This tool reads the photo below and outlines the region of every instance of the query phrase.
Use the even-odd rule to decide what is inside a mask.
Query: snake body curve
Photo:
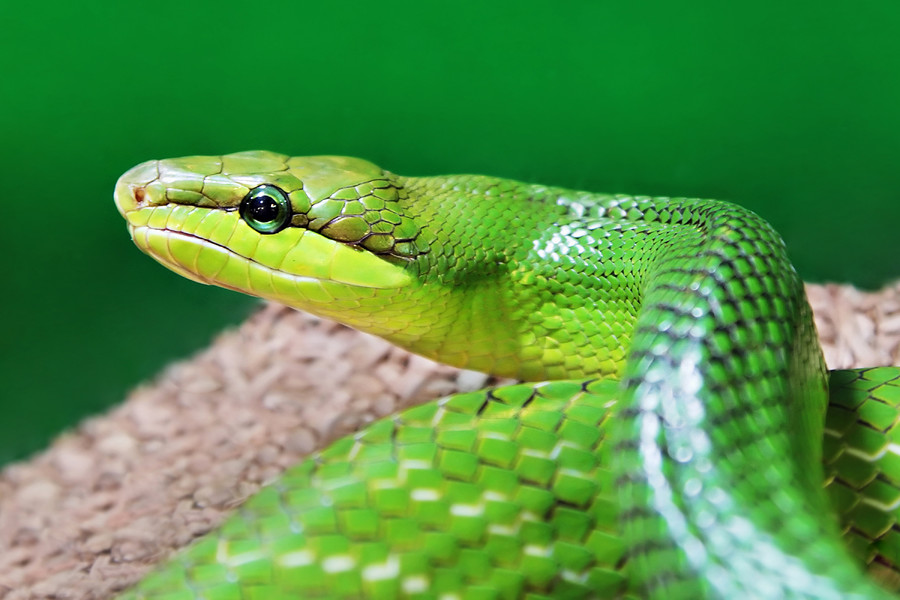
[[[480,176],[400,177],[363,160],[339,157],[294,158],[265,151],[149,162],[128,171],[116,185],[116,202],[138,247],[185,277],[267,298],[351,325],[441,362],[535,382],[444,398],[375,423],[303,461],[248,502],[236,515],[126,594],[135,598],[571,598],[635,596],[662,598],[880,598],[888,594],[862,572],[867,562],[893,574],[900,550],[886,542],[898,507],[881,497],[867,503],[862,487],[889,479],[891,452],[846,451],[865,402],[900,405],[900,373],[896,368],[832,375],[843,391],[829,410],[828,379],[803,287],[778,236],[766,222],[740,206],[708,200],[592,194]],[[823,483],[859,479],[842,455],[864,456],[874,474],[848,494],[823,492]],[[888,527],[871,533],[852,519],[862,505],[888,518]],[[878,441],[861,443],[886,448],[894,442],[886,427]]]

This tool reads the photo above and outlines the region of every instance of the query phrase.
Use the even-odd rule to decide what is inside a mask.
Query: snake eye
[[[260,233],[267,234],[275,233],[280,230],[290,221],[292,214],[290,203],[287,194],[278,187],[264,183],[254,188],[245,196],[240,205],[239,212],[242,219],[251,227]]]

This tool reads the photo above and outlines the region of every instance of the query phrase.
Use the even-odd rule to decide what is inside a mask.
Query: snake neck
[[[406,196],[404,210],[411,215],[429,241],[429,250],[406,265],[414,281],[389,304],[402,303],[405,324],[394,331],[375,332],[413,351],[453,365],[529,380],[621,376],[646,277],[654,269],[659,244],[676,235],[696,234],[699,225],[677,210],[677,201],[583,193],[480,176],[396,179]]]

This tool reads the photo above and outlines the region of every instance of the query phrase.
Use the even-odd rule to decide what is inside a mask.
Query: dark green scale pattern
[[[827,518],[819,468],[821,421],[826,406],[823,364],[801,282],[788,261],[781,240],[760,218],[736,206],[699,202],[689,210],[703,230],[699,237],[679,239],[660,257],[645,293],[623,380],[624,392],[617,434],[617,471],[626,544],[630,547],[635,583],[653,597],[689,596],[842,598],[852,593],[879,593],[863,577],[837,541],[832,522]]]
[[[169,600],[185,597],[184,581],[190,581],[193,595],[211,600],[302,598],[398,598],[439,598],[465,588],[462,598],[585,598],[620,594],[626,585],[621,569],[625,547],[616,539],[616,509],[606,439],[610,403],[618,390],[614,382],[561,382],[533,385],[526,384],[461,395],[407,410],[340,441],[293,468],[251,500],[218,530],[178,558],[172,567],[147,578],[129,597]],[[222,582],[240,578],[244,587],[240,592]]]
[[[298,192],[294,194],[295,215],[292,221],[293,225],[315,231],[333,240],[360,247],[375,254],[400,260],[411,260],[429,251],[429,237],[424,235],[413,219],[403,213],[401,206],[407,199],[406,189],[396,186],[390,179],[376,179],[357,185],[340,188],[328,197],[307,207],[297,208],[303,203]]]
[[[900,368],[876,368],[832,372],[830,377],[831,397],[825,427],[823,459],[825,464],[826,488],[835,511],[839,516],[844,537],[850,549],[887,588],[900,591],[900,426]]]
[[[228,286],[339,320],[446,363],[531,380],[569,380],[454,396],[378,422],[311,457],[247,503],[228,523],[148,578],[129,597],[218,600],[303,597],[540,598],[611,597],[628,592],[655,598],[882,598],[886,593],[862,575],[864,564],[888,582],[897,575],[900,462],[893,439],[898,374],[874,369],[846,379],[853,391],[834,399],[821,445],[827,400],[824,365],[804,292],[778,235],[759,217],[737,206],[706,200],[591,194],[479,176],[403,178],[360,159],[333,157],[292,158],[265,152],[147,162],[120,178],[116,201],[133,228],[163,232],[139,246],[175,270],[186,272],[199,260],[185,248],[203,238],[230,252]],[[264,241],[278,265],[310,261],[322,276],[293,297],[293,283],[242,280],[233,274],[250,273],[263,239],[233,216],[246,191],[264,183],[281,187],[291,198],[293,224]],[[374,256],[368,285],[349,284],[356,258]],[[831,504],[840,515],[849,550],[842,544]],[[200,264],[208,281],[220,266]],[[823,491],[823,457],[829,480],[829,499]],[[398,281],[409,284],[379,287],[377,281]]]

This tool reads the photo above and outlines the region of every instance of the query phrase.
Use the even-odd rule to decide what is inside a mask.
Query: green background
[[[896,230],[900,207],[900,8],[896,0],[808,2],[534,1],[502,2],[196,2],[157,0],[150,2],[4,2],[0,10],[0,174],[3,185],[0,298],[0,462],[43,447],[52,434],[121,400],[129,388],[206,344],[216,331],[246,316],[254,303],[232,293],[196,285],[164,270],[134,249],[110,198],[117,175],[136,163],[151,158],[263,148],[291,154],[336,153],[363,156],[403,175],[476,172],[599,191],[708,196],[735,200],[766,216],[785,236],[798,269],[807,280],[847,281],[872,288],[900,276]]]

